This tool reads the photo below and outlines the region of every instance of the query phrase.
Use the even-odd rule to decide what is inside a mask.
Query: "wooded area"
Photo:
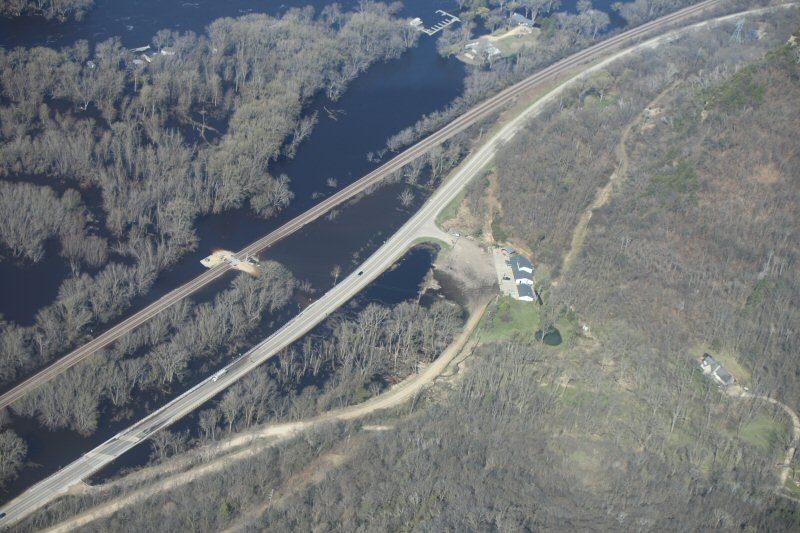
[[[412,302],[405,302],[390,308],[372,303],[354,316],[339,315],[331,318],[317,331],[280,353],[273,364],[264,365],[228,390],[214,406],[199,413],[198,419],[203,441],[268,422],[303,419],[329,410],[360,402],[383,391],[386,387],[417,371],[417,365],[432,361],[451,342],[462,324],[461,309],[454,303],[439,301],[427,309]]]
[[[416,372],[418,365],[430,362],[451,342],[463,324],[463,310],[452,302],[440,300],[427,308],[412,302],[405,302],[389,307],[372,303],[355,313],[346,310],[338,312],[304,338],[280,353],[275,359],[253,371],[196,415],[196,432],[161,430],[151,438],[153,462],[160,462],[191,447],[206,445],[229,435],[261,424],[303,419],[333,409],[357,403],[382,392],[389,386]],[[332,427],[318,433],[321,440],[311,446],[316,453],[328,446],[318,447],[323,443],[334,444],[336,439],[329,430],[342,437],[342,430]],[[260,483],[253,495],[268,496],[269,485]],[[55,518],[76,502],[69,500],[65,507],[55,511],[47,520]],[[287,462],[277,469],[288,474],[294,467]],[[248,463],[245,471],[256,472],[262,468]],[[0,460],[3,453],[3,435],[0,435]],[[292,446],[286,450],[287,456],[295,453]],[[180,523],[189,517],[183,515],[176,519]],[[166,531],[178,526],[171,522]],[[249,473],[240,479],[251,480]],[[236,464],[231,472],[239,471]],[[217,511],[211,512],[212,521]],[[306,460],[313,456],[304,454]],[[264,465],[269,470],[275,467]]]
[[[505,229],[539,260],[559,265],[580,212],[619,164],[614,151],[624,126],[639,115],[658,94],[666,91],[665,99],[635,126],[625,151],[630,168],[608,204],[593,216],[584,249],[573,268],[548,294],[551,304],[574,310],[593,327],[594,341],[577,338],[563,351],[520,341],[483,347],[451,395],[348,454],[350,460],[319,484],[299,492],[250,523],[249,529],[444,530],[528,531],[599,530],[608,531],[737,529],[793,532],[800,524],[796,504],[775,497],[776,461],[789,444],[786,416],[754,402],[728,398],[698,374],[698,345],[704,342],[712,351],[737,354],[746,373],[737,377],[756,391],[795,406],[800,404],[796,336],[800,282],[797,278],[798,232],[797,142],[792,125],[800,120],[799,64],[795,52],[786,45],[759,61],[765,47],[782,44],[799,22],[796,13],[747,22],[763,31],[760,42],[731,43],[732,23],[712,32],[688,37],[588,78],[497,157]],[[754,440],[752,429],[765,419],[780,429]]]
[[[598,531],[687,530],[797,531],[800,519],[796,504],[776,496],[777,462],[790,443],[786,415],[769,404],[727,396],[699,373],[697,359],[704,346],[738,364],[738,379],[753,390],[795,406],[800,404],[795,331],[799,323],[797,141],[792,133],[800,119],[800,61],[785,41],[800,22],[796,11],[748,20],[761,30],[759,41],[731,42],[733,22],[692,35],[607,68],[577,86],[498,156],[498,184],[503,192],[503,224],[513,242],[530,243],[536,263],[539,243],[555,266],[570,247],[564,236],[612,170],[622,168],[619,153],[629,160],[608,202],[593,214],[584,246],[571,269],[546,293],[550,307],[568,309],[591,325],[592,337],[575,336],[564,346],[554,347],[519,339],[479,346],[453,380],[408,406],[380,419],[387,431],[358,433],[354,427],[325,427],[175,490],[166,491],[85,528],[91,532],[131,526],[144,532],[161,528],[215,531],[236,524],[247,530]],[[37,525],[87,507],[89,496],[65,500]],[[535,224],[524,226],[508,191],[528,198],[527,215],[537,211]],[[310,484],[301,482],[335,453],[338,465]],[[628,124],[634,124],[620,151],[615,148]],[[525,164],[532,157],[556,168]]]
[[[393,152],[408,145],[439,128],[485,98],[553,63],[605,37],[608,21],[607,14],[593,8],[591,4],[584,1],[578,2],[580,9],[577,14],[557,11],[561,6],[560,0],[517,0],[513,2],[502,0],[467,0],[457,2],[465,11],[460,14],[464,24],[442,30],[440,50],[461,50],[465,44],[474,39],[475,19],[480,18],[487,29],[494,30],[508,24],[507,14],[511,11],[527,14],[538,13],[537,24],[541,32],[534,46],[522,46],[514,56],[496,58],[482,66],[468,65],[463,94],[444,109],[433,112],[423,117],[413,126],[404,129],[387,139],[387,148]],[[626,29],[675,11],[694,2],[690,0],[637,0],[633,2],[617,3],[613,6],[627,22]],[[728,10],[753,8],[754,2],[745,0],[728,3]],[[768,0],[758,0],[757,4],[766,4]]]
[[[13,404],[10,408],[15,414],[36,419],[48,430],[67,428],[86,436],[93,434],[103,420],[107,423],[129,420],[143,404],[163,402],[186,386],[186,379],[205,375],[258,340],[255,334],[289,303],[296,285],[290,272],[276,262],[262,262],[262,276],[256,278],[243,274],[238,275],[230,287],[216,295],[212,302],[196,304],[187,299],[171,307],[88,360],[71,368]],[[18,469],[23,468],[27,445],[10,429],[0,433],[0,484],[14,477]],[[22,340],[17,337],[15,345],[3,345],[3,349],[21,349]],[[88,313],[79,309],[74,314]]]
[[[77,20],[81,20],[86,13],[91,10],[94,4],[94,0],[0,0],[0,16],[7,17],[15,17],[23,15],[40,15],[47,19],[51,19],[55,18],[61,21],[71,18]]]
[[[84,40],[61,50],[43,48],[0,50],[0,175],[14,182],[3,182],[1,210],[6,222],[0,232],[0,251],[21,261],[43,261],[43,241],[57,237],[73,273],[62,285],[57,301],[39,311],[31,328],[3,321],[0,344],[7,347],[0,357],[0,381],[8,383],[84,339],[89,330],[117,317],[135,297],[147,292],[158,275],[198,245],[193,223],[198,217],[248,205],[261,216],[272,216],[285,207],[293,197],[288,176],[272,176],[268,168],[277,158],[291,155],[316,122],[316,113],[303,114],[309,99],[324,88],[329,98],[337,99],[351,80],[375,61],[396,57],[416,42],[417,33],[383,4],[363,2],[357,12],[345,13],[333,4],[316,15],[311,8],[289,10],[279,18],[262,15],[218,19],[201,35],[163,30],[154,36],[151,50],[136,54],[124,48],[116,37],[99,43],[92,50]],[[82,205],[78,187],[99,189],[103,208],[90,210]],[[59,198],[48,186],[23,183],[30,176],[74,186]],[[102,269],[89,275],[86,267]]]
[[[231,287],[219,293],[212,302],[196,305],[186,300],[170,308],[87,361],[70,369],[12,405],[12,409],[19,415],[37,418],[48,429],[66,427],[87,435],[95,431],[101,411],[110,419],[127,418],[132,400],[140,402],[148,392],[169,392],[174,384],[182,382],[190,367],[201,374],[218,365],[223,357],[233,355],[252,342],[252,334],[268,317],[288,304],[296,285],[290,273],[277,263],[264,262],[262,275],[257,279],[243,274],[238,275]]]

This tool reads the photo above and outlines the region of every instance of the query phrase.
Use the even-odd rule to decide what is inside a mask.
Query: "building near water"
[[[518,13],[512,13],[508,20],[509,24],[515,26],[523,26],[531,28],[534,26],[535,22],[536,15],[535,14],[532,20]]]

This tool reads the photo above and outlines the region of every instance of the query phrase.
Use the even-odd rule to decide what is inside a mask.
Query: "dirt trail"
[[[517,26],[502,34],[496,35],[485,35],[478,38],[479,41],[494,42],[502,41],[504,39],[518,35],[525,35],[533,33],[533,29],[523,26]]]
[[[317,458],[300,472],[292,476],[278,490],[273,490],[266,502],[253,508],[242,516],[232,525],[220,532],[223,533],[233,533],[241,531],[254,522],[271,508],[282,508],[292,495],[313,485],[319,484],[327,477],[328,473],[341,466],[351,458],[359,445],[366,441],[363,435],[357,435]]]
[[[273,445],[320,421],[337,419],[348,420],[402,403],[435,379],[437,373],[447,367],[447,355],[452,360],[466,343],[470,332],[477,324],[491,298],[487,298],[476,307],[464,333],[423,373],[399,384],[385,394],[361,405],[335,412],[304,422],[281,424],[250,433],[246,436],[239,436],[203,451],[210,456],[269,436],[274,439],[263,446]],[[211,463],[157,482],[153,485],[100,505],[49,529],[48,531],[68,531],[109,515],[122,508],[168,487],[181,485],[208,473],[219,469],[247,453],[250,449],[236,452]],[[638,50],[645,48],[653,48],[680,31],[675,30],[612,54],[561,84],[522,112],[526,115],[533,109],[539,109],[570,83]],[[742,16],[741,12],[690,25],[682,30],[702,28],[712,22],[716,23]],[[791,3],[783,6],[773,6],[747,11],[747,13],[757,13],[795,4]],[[151,474],[142,474],[146,477]]]
[[[616,183],[626,176],[629,165],[629,160],[627,150],[627,145],[634,128],[650,116],[651,109],[659,103],[679,82],[675,82],[656,96],[641,113],[625,126],[620,141],[615,150],[619,163],[618,168],[613,172],[605,186],[598,190],[594,200],[581,216],[573,232],[570,249],[563,259],[559,282],[569,270],[583,247],[588,230],[588,226],[594,211],[600,208],[606,204]]]
[[[790,445],[786,452],[783,463],[781,463],[780,483],[776,490],[779,495],[797,501],[794,497],[782,494],[789,476],[792,470],[791,465],[797,448],[800,443],[800,418],[796,412],[787,405],[780,401],[767,396],[755,395],[746,391],[738,386],[728,387],[727,393],[734,397],[764,401],[777,406],[784,410],[789,416],[792,422],[792,440]]]
[[[137,489],[128,494],[97,506],[46,530],[52,533],[70,531],[99,519],[107,517],[128,506],[150,497],[159,492],[176,488],[189,483],[201,477],[220,471],[234,462],[253,457],[268,447],[278,444],[319,423],[337,420],[353,420],[381,410],[389,409],[405,402],[420,392],[440,375],[464,348],[483,315],[492,298],[487,296],[474,305],[464,330],[445,350],[441,355],[422,372],[399,383],[383,394],[361,404],[330,412],[305,421],[273,425],[238,435],[200,451],[201,454],[208,454],[209,458],[204,464],[157,481],[151,485]]]

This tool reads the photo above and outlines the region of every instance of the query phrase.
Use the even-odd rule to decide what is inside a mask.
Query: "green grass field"
[[[760,414],[755,417],[749,422],[740,427],[739,434],[742,440],[751,445],[767,449],[771,448],[781,436],[785,429],[783,424],[769,416],[764,414]]]
[[[461,204],[466,196],[466,188],[464,188],[436,217],[435,221],[437,226],[441,227],[444,222],[455,217]]]
[[[483,342],[490,342],[504,340],[519,336],[533,339],[539,323],[539,306],[534,303],[515,300],[508,296],[502,296],[489,309],[478,326],[476,333]]]

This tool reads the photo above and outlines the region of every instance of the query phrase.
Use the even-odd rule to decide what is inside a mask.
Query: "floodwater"
[[[319,110],[319,122],[310,138],[300,146],[294,159],[279,161],[269,169],[275,175],[282,173],[289,175],[295,197],[288,209],[274,219],[264,220],[255,216],[246,208],[201,218],[196,223],[199,245],[196,251],[187,255],[169,271],[162,274],[149,294],[135,301],[131,313],[202,272],[203,268],[198,262],[214,248],[239,249],[321,201],[314,193],[330,194],[333,190],[325,184],[329,177],[337,179],[339,189],[351,183],[378,165],[367,160],[367,154],[381,149],[389,136],[415,123],[420,116],[443,108],[461,93],[466,68],[458,60],[440,58],[436,52],[434,39],[423,35],[418,45],[396,60],[376,64],[352,83],[342,98],[333,103],[321,96],[310,102],[309,111]],[[14,23],[0,19],[0,41],[7,46],[31,45],[65,46],[81,38],[94,42],[106,39],[110,35],[119,35],[124,45],[130,47],[145,45],[160,28],[199,32],[214,19],[249,12],[282,13],[290,5],[303,6],[315,2],[298,1],[285,3],[245,1],[200,3],[200,7],[182,7],[185,2],[166,3],[155,0],[132,2],[112,2],[101,0],[82,22],[70,22],[62,26],[30,17]],[[49,280],[45,285],[24,285],[37,293],[26,298],[4,298],[0,300],[0,313],[20,324],[31,324],[42,303],[54,300],[61,282],[70,274],[57,254],[49,253],[37,272]],[[404,15],[432,17],[436,9],[452,9],[453,3],[446,1],[413,0],[405,4]],[[0,282],[0,291],[10,295],[13,286],[19,286],[27,266],[12,263],[5,266]],[[345,245],[352,238],[346,233],[338,236],[337,242]],[[323,108],[338,110],[336,119],[330,118]],[[392,205],[385,211],[390,217],[394,212]],[[317,0],[317,11],[326,2]],[[343,2],[344,9],[356,2]]]
[[[351,83],[347,92],[335,103],[319,97],[310,103],[309,109],[338,109],[336,121],[320,111],[320,121],[309,139],[300,146],[294,159],[279,161],[270,171],[290,175],[295,198],[290,207],[276,219],[263,220],[244,209],[202,218],[195,223],[200,243],[197,251],[185,257],[178,265],[160,276],[150,294],[137,300],[130,313],[204,271],[198,261],[216,247],[237,250],[320,201],[318,193],[329,194],[333,191],[326,184],[328,178],[335,178],[340,189],[378,165],[367,160],[366,153],[381,149],[389,136],[415,123],[420,116],[442,108],[461,93],[466,68],[457,60],[440,58],[436,52],[434,39],[422,35],[419,45],[396,60],[377,64]],[[405,221],[424,198],[420,192],[410,210],[401,210],[397,197],[403,186],[394,183],[343,207],[335,220],[320,219],[273,247],[264,256],[286,265],[298,279],[310,281],[319,294],[327,290],[334,282],[329,272],[338,264],[345,276]],[[126,47],[143,46],[162,27],[200,32],[209,22],[222,16],[240,16],[240,10],[266,11],[275,14],[287,8],[274,3],[233,1],[186,8],[179,2],[169,3],[155,1],[115,2],[99,0],[94,10],[82,21],[59,25],[31,17],[12,22],[0,20],[0,43],[6,46],[66,46],[78,39],[96,42],[118,34]],[[87,439],[70,431],[47,432],[34,421],[13,417],[10,426],[30,442],[29,465],[2,495],[7,499],[127,426],[127,421],[111,421],[103,414],[97,434]],[[69,275],[68,267],[58,255],[58,244],[49,242],[45,261],[33,267],[6,262],[2,264],[0,312],[20,323],[31,324],[39,307],[54,299],[61,281]],[[413,296],[430,265],[431,255],[414,251],[391,273],[392,283],[367,290],[368,297],[389,304]],[[406,14],[426,18],[439,8],[452,9],[450,2],[416,0],[407,3]],[[161,394],[142,399],[131,414],[139,416],[166,400]],[[229,283],[231,274],[198,295],[198,300],[206,300]],[[140,463],[147,455],[146,448],[120,461],[118,467]],[[195,382],[191,376],[171,393],[175,394]],[[286,5],[304,5],[309,2],[290,2]],[[46,279],[48,283],[35,283],[38,278]]]
[[[443,108],[461,93],[466,67],[458,60],[439,58],[435,48],[435,39],[422,35],[418,46],[396,60],[377,64],[353,82],[340,100],[331,103],[321,96],[310,102],[308,111],[319,110],[319,122],[311,136],[298,149],[295,159],[278,161],[271,169],[272,174],[287,173],[295,198],[289,208],[276,218],[263,221],[244,208],[199,219],[196,224],[200,247],[160,277],[149,294],[136,300],[129,314],[204,271],[199,261],[214,248],[239,249],[320,201],[319,193],[332,193],[325,181],[334,177],[341,189],[378,165],[367,160],[367,153],[380,150],[389,136],[415,123],[420,116]],[[238,16],[251,12],[281,13],[291,6],[313,5],[319,10],[327,1],[284,0],[278,1],[230,0],[225,2],[137,0],[128,1],[96,0],[94,8],[83,21],[60,24],[33,17],[0,21],[0,46],[43,46],[62,47],[84,38],[92,44],[117,35],[126,47],[144,46],[162,28],[200,33],[212,20],[224,16]],[[277,260],[288,267],[299,280],[308,280],[319,294],[334,284],[331,272],[336,264],[346,276],[403,223],[425,198],[420,190],[411,209],[401,209],[397,196],[405,186],[393,183],[342,207],[335,220],[319,219],[266,251],[261,258]],[[28,465],[0,496],[5,501],[130,424],[126,421],[112,421],[103,413],[98,431],[88,439],[69,431],[46,432],[34,421],[12,417],[10,426],[30,443]],[[56,298],[58,287],[70,273],[55,243],[49,243],[44,262],[33,267],[0,261],[0,313],[21,324],[32,324],[37,309]],[[359,298],[390,304],[416,297],[420,283],[430,269],[432,249],[418,248],[410,252],[394,269],[375,281]],[[454,0],[407,0],[401,15],[433,20],[436,9],[456,11]],[[112,470],[142,464],[150,450],[146,443],[117,461]],[[132,408],[131,420],[167,401],[165,395],[151,395]],[[197,300],[208,300],[231,280],[232,273],[197,295]],[[192,385],[197,377],[191,376],[169,395],[178,393]],[[355,0],[340,1],[344,10],[358,4]],[[337,110],[336,120],[324,113],[325,108]],[[92,208],[97,208],[83,190],[84,202]],[[264,327],[260,333],[266,334],[275,327]],[[196,376],[207,370],[195,367]],[[272,317],[279,322],[286,317]]]
[[[377,278],[363,291],[342,307],[341,312],[353,317],[370,303],[392,306],[408,300],[417,300],[423,283],[432,267],[437,248],[431,245],[421,245],[413,248],[390,269]],[[120,458],[92,476],[90,483],[98,484],[122,474],[126,470],[146,465],[153,450],[149,441],[145,441],[130,450]],[[198,413],[214,405],[217,399],[213,399],[195,410],[192,415],[186,417],[170,427],[170,431],[181,433],[188,431],[192,437],[200,436],[197,420]],[[329,376],[322,374],[316,377],[307,376],[299,386],[301,390],[306,386],[313,385],[321,389]],[[57,434],[66,436],[71,447],[86,446],[86,442],[77,439],[73,432],[61,431]],[[317,336],[325,333],[325,322],[310,331],[308,335]],[[42,431],[32,431],[25,436],[35,439],[41,439]],[[55,454],[60,462],[68,462],[61,457],[68,457],[71,452]],[[127,426],[128,422],[113,431],[109,430],[109,434],[113,434]],[[264,328],[261,333],[265,337],[272,328]],[[25,429],[36,425],[26,421]],[[39,449],[42,445],[37,440],[35,447]],[[275,359],[264,364],[275,364]],[[95,445],[101,443],[104,439],[98,439]],[[210,374],[213,369],[206,371],[204,375]],[[303,344],[301,339],[296,345]]]

